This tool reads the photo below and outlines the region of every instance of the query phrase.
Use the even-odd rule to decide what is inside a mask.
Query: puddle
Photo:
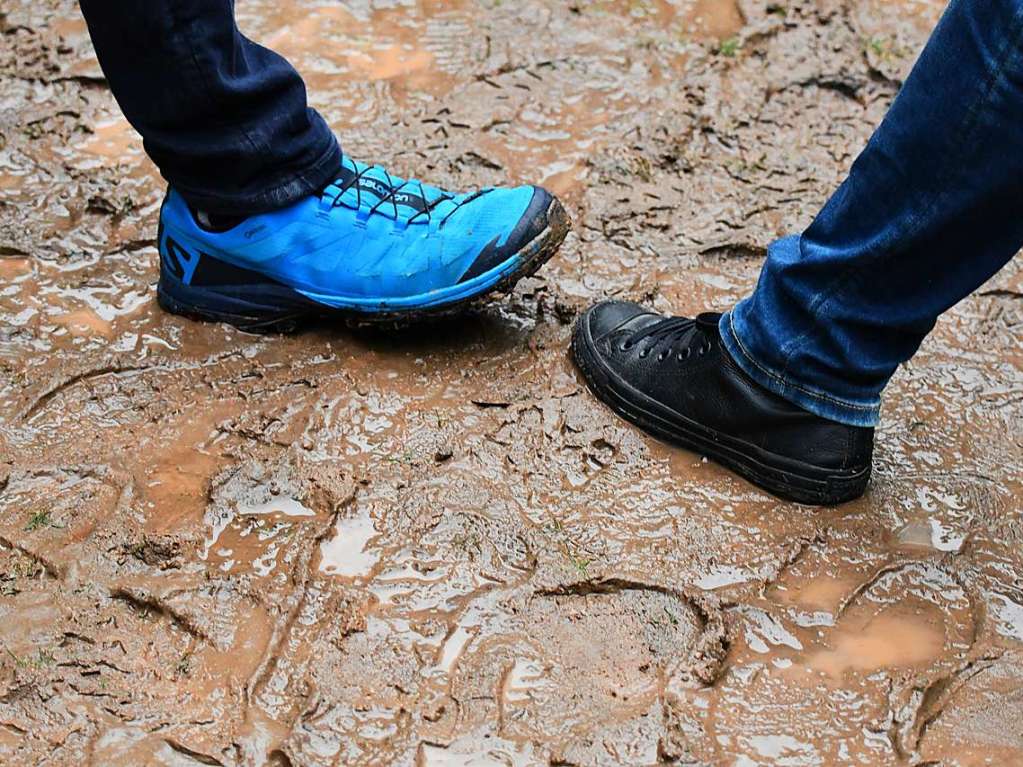
[[[746,644],[755,653],[766,655],[775,651],[780,648],[790,648],[794,650],[803,650],[803,644],[797,636],[791,631],[777,618],[761,610],[754,608],[745,608],[740,611],[747,620],[745,635]]]
[[[770,765],[790,765],[794,766],[818,764],[817,751],[812,744],[801,741],[789,735],[767,735],[747,737],[743,739],[746,745],[759,756],[767,759]],[[748,763],[741,761],[737,763],[744,765]]]
[[[853,578],[836,578],[823,575],[806,580],[786,583],[784,587],[775,587],[771,593],[782,603],[807,609],[825,611],[833,614],[846,598],[853,593],[858,584]]]
[[[95,312],[89,309],[79,309],[54,318],[55,323],[66,328],[73,336],[100,336],[109,339],[113,333],[110,322],[102,318]]]
[[[242,516],[255,515],[282,515],[286,517],[304,517],[315,516],[315,512],[293,498],[283,497],[274,497],[264,503],[248,504],[242,503],[238,505],[238,514]]]
[[[898,669],[923,668],[942,656],[945,646],[944,622],[930,610],[912,615],[893,609],[868,618],[845,617],[826,636],[827,648],[809,654],[806,661],[809,668],[826,675],[833,681],[840,682],[849,672],[865,674],[884,669]]]
[[[487,738],[492,742],[481,746],[477,738],[467,739],[463,742],[457,742],[444,746],[425,743],[420,746],[415,767],[535,767],[538,763],[529,744],[521,744],[501,739]]]
[[[385,48],[357,52],[350,54],[349,63],[356,77],[368,80],[389,80],[400,77],[409,79],[409,85],[421,87],[422,81],[415,75],[430,71],[434,63],[434,56],[428,51],[423,50],[407,49],[401,46],[390,46]]]
[[[443,645],[437,665],[437,670],[444,675],[449,675],[476,633],[476,629],[459,625],[451,633]]]
[[[281,549],[297,531],[296,520],[315,516],[315,512],[293,498],[283,497],[272,497],[265,502],[251,503],[237,503],[235,513],[219,517],[205,543],[202,557],[221,572],[228,573],[238,569],[243,571],[250,570],[259,577],[267,577],[276,570]]]
[[[438,2],[427,0],[394,8],[347,8],[321,5],[306,9],[293,2],[270,6],[264,3],[255,13],[256,6],[239,10],[241,26],[295,63],[303,74],[314,98],[321,93],[340,94],[342,103],[355,104],[341,89],[347,84],[351,92],[368,83],[388,81],[402,104],[406,102],[402,95],[413,90],[440,96],[450,91],[457,81],[451,74],[468,55],[456,43],[470,31],[462,2]]]
[[[9,282],[22,277],[32,272],[32,263],[28,258],[12,257],[0,257],[0,279]]]
[[[225,462],[218,448],[216,424],[228,413],[222,405],[200,413],[193,407],[190,419],[179,426],[180,430],[175,436],[172,425],[167,424],[161,439],[155,445],[147,444],[143,448],[151,457],[142,482],[143,490],[149,511],[147,515],[147,529],[155,533],[178,530],[190,520],[201,519],[206,509],[210,481]],[[211,543],[207,542],[206,551]]]
[[[744,568],[728,565],[723,565],[714,568],[696,582],[697,587],[706,590],[712,590],[732,585],[746,583],[755,578],[755,574]]]
[[[535,660],[530,659],[516,658],[514,664],[505,676],[501,689],[502,705],[506,707],[527,704],[533,699],[533,695],[542,691],[546,685],[546,674],[542,664]]]
[[[992,593],[988,596],[997,627],[997,631],[1004,637],[1023,642],[1023,604],[1013,600],[1002,594]]]
[[[916,548],[931,549],[936,551],[956,553],[960,551],[967,538],[966,534],[944,524],[936,518],[930,518],[925,521],[916,521],[908,523],[899,530],[896,536],[900,546],[911,549]]]
[[[330,575],[352,578],[366,577],[371,574],[379,560],[380,553],[369,548],[369,544],[377,535],[369,509],[365,508],[355,517],[338,519],[333,537],[320,544],[320,571]]]
[[[725,40],[736,35],[744,25],[744,19],[737,3],[718,0],[696,0],[688,14],[687,21],[687,26],[691,25],[693,33],[697,36],[713,40]]]
[[[118,113],[94,125],[91,136],[80,145],[80,152],[95,161],[83,163],[83,167],[88,168],[97,164],[103,166],[116,166],[131,161],[139,162],[144,156],[141,144],[141,139],[124,117]]]

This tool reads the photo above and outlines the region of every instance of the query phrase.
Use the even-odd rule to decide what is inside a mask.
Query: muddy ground
[[[613,294],[681,312],[726,308],[753,286],[768,241],[807,224],[881,117],[941,10],[937,0],[447,0],[250,0],[239,5],[242,28],[293,58],[350,154],[453,187],[541,180],[565,197],[576,224],[561,254],[512,295],[456,322],[389,335],[321,325],[295,337],[259,337],[162,314],[153,298],[158,262],[153,240],[162,183],[111,99],[73,2],[3,0],[0,28],[0,764],[107,765],[934,765],[1023,764],[1023,275],[1017,262],[948,315],[887,392],[871,490],[862,501],[825,512],[779,502],[694,455],[647,439],[594,403],[566,356],[572,318],[592,300]]]

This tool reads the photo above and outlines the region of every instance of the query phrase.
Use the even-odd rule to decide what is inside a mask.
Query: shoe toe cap
[[[505,262],[546,230],[549,224],[549,213],[555,198],[551,193],[541,187],[522,187],[512,190],[498,190],[517,197],[522,192],[532,193],[528,203],[502,245],[497,245],[497,240],[483,249],[460,280],[464,282],[487,272]]]
[[[508,241],[509,245],[515,245],[517,250],[541,234],[549,226],[549,213],[554,196],[544,188],[533,186],[530,201],[521,216],[515,228],[509,236]]]
[[[579,322],[583,324],[587,334],[592,341],[597,341],[619,329],[630,328],[641,318],[658,318],[660,317],[637,303],[626,301],[604,301],[593,306],[584,313]]]

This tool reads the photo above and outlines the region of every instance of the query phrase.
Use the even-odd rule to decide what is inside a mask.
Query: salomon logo
[[[186,284],[190,284],[193,275],[200,259],[200,254],[192,255],[187,251],[172,238],[169,236],[165,238],[163,254],[166,264],[172,275],[179,279]]]

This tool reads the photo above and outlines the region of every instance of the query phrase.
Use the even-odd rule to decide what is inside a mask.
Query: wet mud
[[[73,2],[8,0],[0,12],[0,763],[7,765],[734,765],[1006,765],[1023,763],[1023,276],[1016,262],[946,317],[887,392],[871,490],[863,500],[824,512],[777,501],[695,455],[650,441],[593,401],[566,356],[573,316],[600,296],[626,297],[678,312],[725,309],[753,286],[767,243],[808,223],[885,111],[941,10],[938,0],[688,0],[243,2],[238,9],[243,30],[292,57],[350,154],[453,187],[540,180],[565,197],[576,225],[560,255],[512,295],[454,322],[387,335],[321,325],[295,337],[261,337],[165,315],[156,307],[154,231],[162,183],[112,101]]]

